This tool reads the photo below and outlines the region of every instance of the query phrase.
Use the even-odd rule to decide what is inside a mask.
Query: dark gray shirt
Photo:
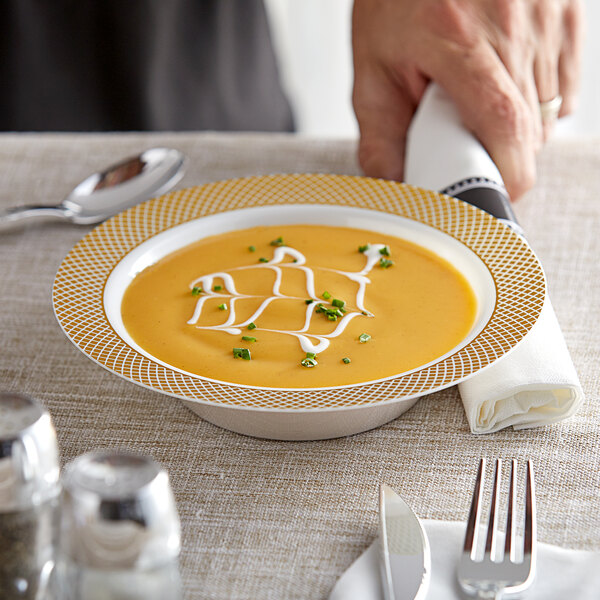
[[[293,126],[291,111],[280,85],[264,7],[261,0],[0,0],[0,130],[35,131],[154,130],[245,130],[268,131],[291,130]]]

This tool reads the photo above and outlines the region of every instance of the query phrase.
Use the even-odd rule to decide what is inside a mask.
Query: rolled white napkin
[[[600,553],[562,549],[551,545],[538,543],[537,574],[531,588],[526,592],[527,600],[563,600],[567,599],[588,600],[597,600],[600,588]],[[465,529],[465,523],[425,520],[423,523],[429,539],[431,551],[431,578],[426,600],[460,600],[465,597],[461,595],[456,579],[456,569],[462,548]],[[380,577],[378,539],[343,573],[332,590],[328,600],[384,600]]]
[[[490,433],[511,426],[517,429],[531,428],[549,424],[571,416],[578,408],[584,397],[577,375],[549,298],[546,298],[540,317],[522,342],[507,356],[502,358],[485,370],[462,383],[458,387],[472,433]]]
[[[550,301],[547,295],[544,306],[537,322],[522,342],[510,353],[459,385],[459,390],[472,433],[490,433],[511,426],[517,429],[541,426],[561,420],[572,415],[583,401],[584,394]],[[433,83],[426,91],[409,130],[405,171],[405,182],[429,189],[442,190],[459,182],[473,178],[483,178],[502,184],[499,172],[487,153],[473,135],[464,128],[457,111],[447,94]]]

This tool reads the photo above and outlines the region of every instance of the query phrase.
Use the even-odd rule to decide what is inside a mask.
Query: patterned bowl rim
[[[258,411],[299,412],[346,410],[411,399],[454,385],[481,371],[512,350],[520,343],[538,318],[544,301],[546,286],[544,274],[538,259],[525,240],[501,222],[482,211],[454,198],[405,184],[356,176],[311,174],[257,176],[226,180],[179,190],[138,205],[106,221],[79,241],[61,263],[54,282],[53,305],[58,322],[69,339],[90,358],[113,373],[144,387],[175,397],[212,406]],[[414,370],[380,380],[332,387],[308,388],[276,388],[233,384],[191,375],[152,360],[125,343],[108,322],[103,297],[107,280],[116,265],[139,245],[176,226],[207,216],[243,208],[291,204],[343,206],[387,212],[427,225],[456,239],[477,255],[489,270],[496,288],[496,305],[488,322],[472,340],[452,354]]]

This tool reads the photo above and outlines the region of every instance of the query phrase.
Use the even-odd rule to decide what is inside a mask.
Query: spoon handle
[[[56,206],[30,205],[13,207],[0,211],[0,229],[4,228],[8,225],[24,220],[41,219],[64,219],[69,217],[64,208]]]

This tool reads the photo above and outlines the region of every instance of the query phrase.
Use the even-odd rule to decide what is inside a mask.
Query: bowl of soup
[[[409,409],[420,396],[465,380],[509,352],[529,331],[541,309],[545,290],[544,276],[535,255],[518,235],[485,213],[452,198],[397,183],[364,178],[326,175],[277,175],[219,182],[168,194],[118,215],[92,232],[66,258],[57,275],[54,292],[55,312],[65,332],[89,357],[129,380],[183,400],[194,412],[213,423],[244,434],[277,439],[320,439],[361,432],[388,421]],[[74,315],[69,302],[75,287],[88,306]]]

